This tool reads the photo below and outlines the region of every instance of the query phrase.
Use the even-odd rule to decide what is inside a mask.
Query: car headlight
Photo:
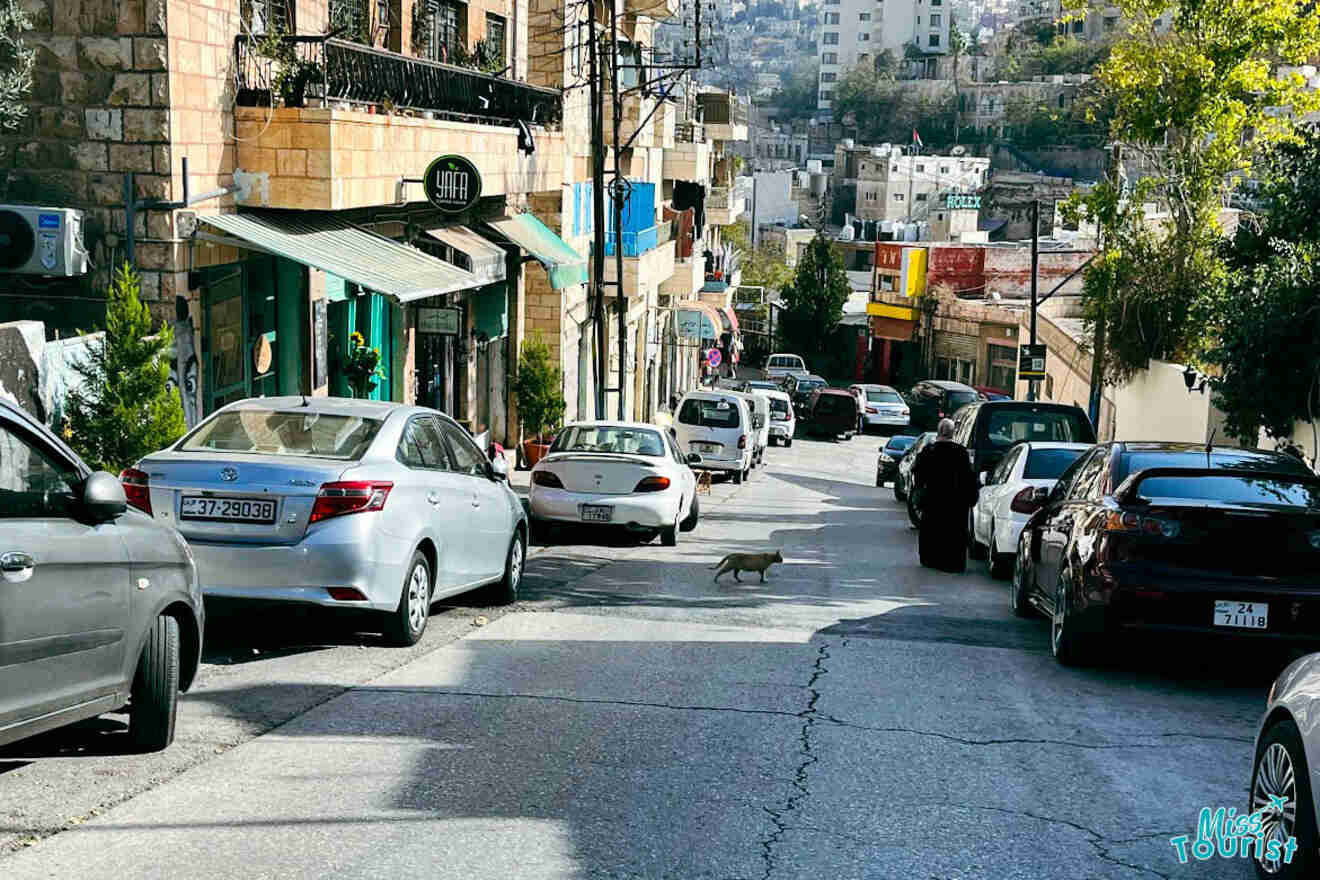
[[[878,456],[881,463],[893,463],[894,459],[887,454],[882,453]]]

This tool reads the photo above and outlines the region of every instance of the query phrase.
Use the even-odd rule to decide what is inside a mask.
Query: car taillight
[[[638,493],[664,491],[672,484],[668,477],[658,476],[651,476],[642,479],[633,490]]]
[[[128,504],[150,515],[153,514],[149,490],[149,474],[135,468],[127,468],[121,471],[120,478]]]
[[[900,415],[904,417],[908,417],[910,414],[909,410],[905,408],[900,411]]]
[[[369,481],[345,481],[327,483],[322,485],[316,498],[309,519],[312,523],[339,516],[357,513],[382,510],[393,484],[392,482]]]
[[[739,442],[738,440],[737,448],[741,449],[745,449],[747,444],[747,435],[740,435]]]
[[[946,416],[945,415],[943,411],[937,411],[937,418],[942,419]]]
[[[865,410],[867,414],[878,414],[878,409],[873,407],[868,406]]]
[[[1028,487],[1023,489],[1015,495],[1010,504],[1010,508],[1013,512],[1027,514],[1033,514],[1039,509],[1040,505],[1034,499],[1035,491],[1034,487]]]
[[[773,421],[774,420],[784,421],[788,420],[788,413],[773,412],[771,417]]]
[[[558,476],[551,472],[543,470],[532,473],[532,482],[537,485],[547,488],[563,488],[563,485]]]
[[[1105,531],[1116,533],[1142,534],[1154,537],[1175,538],[1180,532],[1180,524],[1176,521],[1141,515],[1133,512],[1112,511],[1106,515]]]

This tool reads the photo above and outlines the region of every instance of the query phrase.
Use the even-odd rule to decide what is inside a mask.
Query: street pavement
[[[159,756],[116,755],[123,733],[117,716],[0,750],[0,876],[182,878],[460,877],[465,878],[1247,878],[1253,873],[1240,858],[1178,865],[1169,837],[1194,832],[1201,807],[1244,807],[1255,724],[1280,658],[1251,656],[1244,649],[1133,641],[1099,669],[1066,670],[1050,659],[1045,621],[1014,618],[1004,583],[990,580],[978,562],[956,577],[918,567],[914,534],[890,490],[873,487],[878,437],[838,443],[799,442],[767,451],[767,466],[741,487],[719,481],[702,501],[701,523],[673,549],[582,530],[558,534],[529,560],[523,601],[510,610],[438,606],[423,644],[402,652],[315,615],[230,612],[213,619],[200,684],[182,703],[177,744]],[[779,549],[785,558],[762,585],[755,574],[713,583],[711,566],[727,552]]]

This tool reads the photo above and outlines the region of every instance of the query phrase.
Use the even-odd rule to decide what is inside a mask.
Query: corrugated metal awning
[[[340,277],[373,291],[393,297],[402,304],[433,296],[480,287],[484,283],[476,276],[414,248],[363,229],[327,212],[260,212],[200,216],[198,220],[251,243],[259,248]]]
[[[426,229],[426,234],[467,257],[471,267],[468,271],[479,278],[482,283],[493,283],[505,280],[507,275],[505,250],[484,238],[464,225]]]
[[[546,268],[553,288],[558,289],[588,282],[587,261],[561,238],[529,212],[505,219],[488,221],[488,225],[500,234],[532,255]]]

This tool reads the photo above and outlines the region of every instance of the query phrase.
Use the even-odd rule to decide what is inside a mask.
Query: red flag
[[[914,127],[913,134],[913,142],[920,148],[924,147],[924,144],[917,130]]]

